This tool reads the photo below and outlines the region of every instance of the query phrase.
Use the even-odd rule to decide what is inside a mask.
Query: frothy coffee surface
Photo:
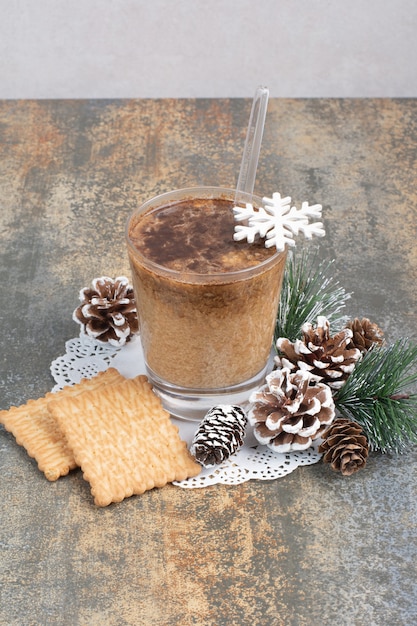
[[[256,266],[271,257],[275,251],[264,247],[264,241],[249,245],[245,242],[234,242],[233,237],[235,222],[233,214],[233,202],[223,199],[192,199],[161,207],[144,214],[129,232],[130,239],[136,248],[147,258],[153,262],[170,269],[182,272],[201,274],[213,274],[239,270]]]

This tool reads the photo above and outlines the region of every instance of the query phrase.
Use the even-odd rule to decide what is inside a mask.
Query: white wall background
[[[0,0],[0,98],[95,98],[138,97],[251,97],[258,83],[270,87],[271,96],[293,97],[338,96],[342,97],[417,96],[417,0]]]

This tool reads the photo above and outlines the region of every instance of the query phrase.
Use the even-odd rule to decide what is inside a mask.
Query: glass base
[[[155,392],[160,398],[165,409],[172,415],[178,418],[189,421],[201,421],[209,410],[214,406],[219,404],[244,406],[248,401],[251,393],[264,384],[267,373],[272,370],[274,353],[271,352],[267,365],[257,374],[252,378],[241,383],[230,387],[209,390],[205,389],[193,389],[174,386],[162,380],[147,366],[148,377],[153,386]]]

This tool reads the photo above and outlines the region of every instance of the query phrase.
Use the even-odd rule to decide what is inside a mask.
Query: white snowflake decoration
[[[253,243],[257,237],[266,238],[265,247],[275,246],[278,251],[283,251],[286,245],[295,246],[294,236],[296,236],[301,232],[308,240],[314,236],[323,237],[325,233],[322,221],[309,223],[309,218],[321,218],[322,205],[317,204],[309,206],[308,202],[303,202],[300,209],[291,205],[291,197],[281,197],[280,193],[274,192],[272,198],[264,197],[262,201],[264,205],[258,209],[254,209],[253,204],[247,203],[245,207],[234,206],[233,210],[236,222],[246,222],[245,226],[241,224],[235,226],[234,240],[239,241],[246,239],[249,243]]]

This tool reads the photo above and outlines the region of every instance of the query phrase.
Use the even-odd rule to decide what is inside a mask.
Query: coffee
[[[217,390],[234,388],[261,374],[265,368],[270,352],[286,255],[265,248],[263,241],[253,244],[234,241],[233,194],[222,195],[222,190],[217,190],[217,197],[212,197],[202,189],[187,195],[184,189],[183,197],[167,194],[154,205],[145,207],[131,218],[128,228],[129,254],[139,317],[141,338],[149,375],[156,387],[166,385],[198,394],[211,393]]]
[[[273,256],[273,251],[266,249],[262,240],[250,246],[233,240],[234,227],[233,202],[222,198],[214,199],[195,198],[191,200],[185,200],[150,211],[141,217],[129,233],[132,243],[139,252],[150,261],[157,264],[180,273],[209,275],[235,272],[253,267]]]

